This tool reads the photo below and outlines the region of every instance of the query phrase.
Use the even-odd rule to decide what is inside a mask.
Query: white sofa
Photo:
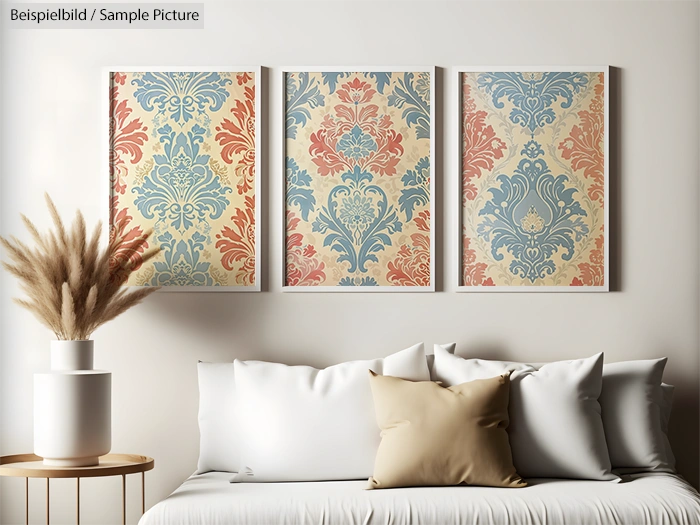
[[[498,488],[474,486],[424,487],[369,490],[366,475],[371,474],[378,430],[374,424],[372,403],[362,383],[352,374],[367,373],[367,366],[387,375],[400,375],[414,380],[437,379],[447,383],[456,372],[492,374],[502,367],[537,375],[537,368],[527,365],[463,359],[453,355],[454,345],[447,351],[436,348],[436,360],[426,364],[421,344],[381,360],[347,363],[323,370],[262,363],[200,364],[200,468],[167,498],[150,509],[142,518],[140,525],[361,524],[365,525],[438,524],[627,524],[631,525],[700,524],[700,494],[675,473],[666,435],[672,387],[661,387],[664,360],[629,362],[611,366],[601,374],[602,356],[571,362],[572,369],[582,370],[581,363],[595,360],[599,367],[588,373],[588,387],[595,385],[595,399],[583,393],[591,417],[615,414],[614,421],[607,420],[603,448],[606,440],[619,469],[590,479],[528,478],[526,488]],[[554,444],[549,457],[553,463],[584,463],[590,459],[572,458],[579,449],[585,457],[587,445],[578,436],[589,433],[578,427],[561,431],[583,447],[567,449],[568,443]],[[650,461],[644,471],[625,475],[624,450]],[[538,426],[551,426],[561,420],[544,406],[536,416]],[[250,406],[267,397],[247,418],[239,404]],[[573,377],[554,391],[555,397],[572,386]],[[520,465],[538,471],[536,465],[524,463],[521,451]],[[648,400],[640,402],[635,392],[648,394]],[[600,388],[604,377],[608,382],[607,393]],[[511,442],[521,440],[522,436],[511,434]],[[338,481],[316,481],[337,476]],[[604,449],[608,470],[611,464]]]

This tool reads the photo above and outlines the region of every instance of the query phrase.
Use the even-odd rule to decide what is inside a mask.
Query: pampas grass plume
[[[32,312],[40,322],[51,329],[59,340],[87,340],[95,329],[125,312],[159,288],[155,287],[138,288],[130,291],[123,287],[133,269],[133,263],[110,265],[110,259],[117,260],[120,253],[130,262],[132,256],[147,248],[147,240],[151,232],[144,233],[141,238],[127,246],[121,238],[113,239],[105,249],[100,252],[99,243],[101,224],[96,225],[89,239],[83,215],[78,211],[71,228],[67,230],[53,201],[45,194],[46,201],[54,228],[43,235],[26,216],[22,215],[22,219],[35,244],[33,249],[14,237],[7,239],[0,236],[0,244],[5,248],[10,261],[2,261],[2,267],[18,279],[27,298],[15,299],[16,303]],[[141,253],[141,261],[145,262],[156,256],[160,250],[156,247]]]

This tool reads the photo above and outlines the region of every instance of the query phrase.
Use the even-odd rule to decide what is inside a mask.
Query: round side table
[[[0,476],[19,477],[25,477],[25,506],[26,524],[29,524],[29,478],[46,478],[46,524],[50,524],[49,504],[50,500],[50,478],[76,478],[76,524],[80,525],[80,478],[122,475],[122,523],[126,525],[126,474],[141,473],[142,482],[141,501],[142,514],[145,512],[145,472],[154,469],[154,461],[151,457],[131,454],[110,454],[100,457],[98,465],[86,467],[53,467],[44,465],[42,458],[33,454],[19,454],[15,455],[0,456]]]

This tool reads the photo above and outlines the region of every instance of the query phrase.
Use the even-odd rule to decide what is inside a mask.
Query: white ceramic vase
[[[45,465],[71,467],[97,465],[99,456],[109,453],[111,449],[111,372],[93,370],[93,341],[51,341],[51,372],[34,374],[34,453],[43,458]]]

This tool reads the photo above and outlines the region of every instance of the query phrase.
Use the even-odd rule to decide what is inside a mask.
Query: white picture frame
[[[109,157],[111,148],[110,113],[110,102],[108,94],[111,86],[111,77],[113,72],[220,72],[231,73],[254,72],[256,76],[254,85],[255,93],[254,105],[255,115],[255,178],[254,182],[255,200],[254,218],[255,222],[255,255],[254,284],[247,286],[196,286],[192,285],[184,286],[162,286],[157,293],[200,292],[258,292],[262,290],[261,282],[262,248],[261,227],[263,198],[262,197],[262,168],[261,155],[262,123],[264,116],[261,112],[264,89],[262,70],[262,66],[144,66],[106,66],[102,68],[102,93],[104,93],[104,105],[103,109],[104,121],[104,149],[103,156],[105,160],[103,176],[105,187],[104,194],[112,197],[112,186],[110,182],[110,172]],[[104,236],[108,242],[111,219],[109,206],[105,206],[105,218],[104,222],[107,227]],[[129,285],[129,287],[141,288],[143,286]]]
[[[455,130],[455,148],[457,160],[454,183],[457,207],[455,244],[458,259],[455,280],[458,292],[475,293],[540,293],[544,292],[565,293],[585,293],[610,291],[610,192],[609,148],[610,126],[610,66],[460,66],[453,68],[454,78],[452,82],[457,91],[456,100],[456,108],[451,118],[455,119],[452,124],[451,129]],[[464,73],[483,73],[494,73],[503,72],[583,72],[604,74],[604,163],[604,226],[605,230],[604,243],[604,284],[600,286],[468,286],[463,284],[463,181],[462,177],[463,133],[463,89],[462,82]]]
[[[436,279],[435,270],[435,134],[436,125],[435,98],[436,83],[435,66],[305,66],[299,67],[285,66],[280,69],[280,79],[282,88],[281,99],[282,114],[281,123],[281,155],[282,167],[279,182],[282,189],[282,270],[281,279],[283,292],[334,292],[367,293],[387,292],[414,293],[434,292]],[[389,72],[393,73],[410,72],[426,72],[430,73],[430,231],[430,286],[343,286],[339,285],[329,286],[291,286],[287,284],[287,224],[286,220],[287,205],[286,150],[287,135],[286,128],[287,106],[286,85],[287,75],[291,73],[356,73]]]

